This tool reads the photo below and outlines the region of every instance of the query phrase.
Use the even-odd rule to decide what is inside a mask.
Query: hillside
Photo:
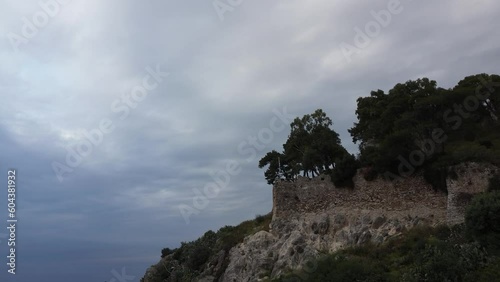
[[[305,281],[327,281],[340,272],[366,274],[360,281],[468,281],[484,268],[493,267],[496,257],[496,239],[500,239],[500,194],[492,190],[499,190],[500,140],[500,75],[479,74],[466,77],[451,89],[438,88],[436,82],[425,78],[398,84],[386,93],[381,90],[371,92],[369,97],[358,98],[356,113],[358,120],[349,131],[354,141],[359,143],[359,155],[353,156],[342,145],[338,133],[332,129],[333,121],[320,109],[296,119],[290,125],[290,133],[281,152],[274,150],[266,154],[259,162],[259,167],[265,169],[264,176],[268,183],[273,185],[273,215],[258,217],[234,227],[227,226],[216,232],[209,231],[196,241],[185,243],[175,250],[164,249],[162,260],[146,272],[143,282],[171,281],[258,281],[283,279],[295,271],[312,278],[299,278]],[[431,273],[433,266],[445,272],[446,260],[464,263],[459,271],[440,276]],[[416,227],[422,238],[416,246],[410,242],[414,233],[404,234]],[[459,260],[472,261],[469,251],[481,257],[482,263],[467,263]],[[439,261],[444,258],[443,265],[422,262],[426,259]],[[381,255],[374,257],[367,254],[366,247]],[[318,267],[318,271],[309,271],[312,263]],[[395,271],[397,264],[403,268],[401,272]],[[325,270],[333,266],[332,274]],[[481,239],[485,233],[489,240]]]
[[[197,241],[182,244],[177,250],[164,250],[165,257],[156,265],[149,268],[142,282],[173,281],[257,281],[262,278],[277,279],[288,276],[289,271],[302,269],[317,258],[348,248],[367,245],[388,248],[384,244],[416,227],[424,228],[429,239],[434,229],[425,229],[431,227],[460,224],[464,222],[465,208],[476,193],[486,191],[491,178],[499,171],[497,167],[485,164],[465,163],[452,168],[456,175],[447,179],[449,192],[435,191],[430,184],[426,183],[422,175],[416,175],[401,182],[392,182],[381,179],[370,181],[365,181],[360,170],[354,178],[354,188],[338,188],[325,177],[318,177],[313,179],[301,178],[294,182],[281,181],[274,185],[274,202],[272,215],[262,216],[234,227],[225,227],[216,232],[209,231]]]

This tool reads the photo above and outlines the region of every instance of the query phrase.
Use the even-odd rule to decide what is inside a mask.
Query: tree
[[[372,166],[380,172],[393,170],[396,166],[399,155],[406,156],[416,149],[428,139],[432,137],[433,129],[442,127],[442,116],[440,110],[444,109],[444,98],[443,94],[447,91],[437,87],[437,82],[424,78],[396,85],[386,94],[382,90],[372,91],[370,97],[362,97],[357,100],[358,106],[356,112],[358,122],[349,131],[355,143],[359,142],[360,153],[365,166]],[[438,147],[435,151],[439,152],[444,149]]]
[[[269,184],[273,184],[277,178],[294,179],[298,174],[302,172],[303,176],[316,176],[322,173],[330,173],[335,166],[337,161],[345,156],[347,152],[341,145],[339,136],[335,131],[330,128],[333,124],[332,120],[319,108],[314,113],[305,115],[301,118],[297,118],[290,124],[291,130],[289,136],[286,142],[283,146],[284,152],[280,153],[274,150],[266,154],[259,162],[259,168],[268,167],[265,173],[265,177]]]
[[[297,168],[297,163],[304,176],[309,176],[310,172],[312,177],[324,172],[334,165],[336,159],[344,149],[340,144],[339,135],[329,127],[334,123],[320,108],[310,115],[305,115],[301,118],[296,118],[291,125],[291,132],[287,141],[284,145],[284,152],[287,162],[294,163]]]
[[[259,168],[264,168],[262,167],[268,166],[267,170],[265,172],[265,177],[268,183],[269,184],[273,184],[275,180],[281,177],[280,172],[284,170],[284,166],[280,165],[281,159],[284,159],[282,154],[274,150],[272,151],[267,153],[259,162]]]
[[[356,113],[358,120],[349,131],[355,143],[359,143],[361,165],[371,167],[374,173],[397,172],[401,163],[401,157],[408,160],[412,153],[424,153],[423,162],[417,162],[416,169],[427,169],[431,167],[436,170],[444,169],[448,166],[465,161],[486,161],[496,163],[500,154],[495,144],[500,135],[499,111],[500,107],[500,76],[495,75],[479,74],[464,78],[452,89],[438,88],[436,81],[424,78],[397,84],[386,93],[381,90],[371,92],[369,97],[358,98]],[[435,131],[445,138],[445,142],[435,142]]]

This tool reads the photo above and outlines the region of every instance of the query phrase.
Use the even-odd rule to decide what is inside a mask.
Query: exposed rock
[[[465,206],[474,195],[485,190],[490,176],[499,170],[495,167],[481,164],[470,163],[453,167],[454,173],[453,178],[447,178],[448,194],[436,191],[419,175],[393,182],[378,179],[367,183],[359,172],[354,178],[355,189],[340,189],[335,187],[327,177],[320,177],[313,179],[300,178],[293,182],[277,182],[273,189],[273,217],[270,227],[270,232],[262,231],[250,236],[227,253],[220,252],[210,260],[204,271],[197,281],[214,281],[215,277],[220,277],[219,282],[260,281],[265,278],[274,278],[292,269],[308,268],[320,254],[330,253],[349,246],[364,244],[368,242],[379,244],[418,225],[453,224],[463,222],[464,218]],[[162,259],[159,264],[148,269],[143,282],[158,282],[162,280],[154,280],[161,268]],[[229,265],[224,270],[227,260]]]
[[[266,275],[276,277],[290,269],[305,267],[306,263],[317,257],[322,253],[333,252],[346,247],[364,244],[368,242],[380,244],[392,236],[396,236],[415,225],[415,219],[434,225],[445,222],[447,211],[414,209],[404,213],[398,212],[388,212],[384,210],[363,210],[338,207],[330,209],[319,214],[312,213],[300,214],[287,219],[279,218],[272,220],[273,234],[262,231],[247,238],[245,242],[232,249],[229,257],[230,263],[224,275],[223,281],[256,281]],[[333,218],[333,228],[329,228],[329,218]]]
[[[244,282],[249,281],[255,281],[271,273],[275,259],[274,252],[276,252],[275,245],[278,239],[272,234],[265,231],[261,231],[251,236],[246,238],[244,243],[242,243],[231,249],[229,254],[230,262],[221,280],[224,281],[240,281]]]
[[[446,181],[448,189],[447,220],[449,224],[455,224],[463,222],[464,213],[467,205],[475,194],[483,192],[488,185],[489,179],[495,174],[499,172],[499,168],[494,166],[475,163],[464,163],[451,168],[450,169],[456,177],[448,177]]]

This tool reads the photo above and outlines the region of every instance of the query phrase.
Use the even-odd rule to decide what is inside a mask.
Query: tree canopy
[[[316,176],[323,173],[330,173],[336,166],[337,162],[346,158],[347,152],[341,144],[339,136],[331,127],[333,123],[323,110],[319,109],[311,114],[306,114],[301,118],[297,117],[290,125],[291,131],[285,144],[283,144],[283,152],[280,153],[274,150],[266,154],[259,162],[259,168],[268,167],[264,174],[269,184],[273,184],[275,180],[281,178],[290,180],[295,178],[301,173],[305,176]]]
[[[322,174],[330,174],[336,185],[346,185],[360,166],[365,167],[365,178],[369,180],[379,175],[400,177],[408,176],[419,169],[423,169],[425,178],[436,188],[445,188],[446,171],[449,166],[466,161],[489,162],[500,166],[500,75],[476,74],[465,78],[452,88],[447,89],[438,87],[436,81],[424,78],[398,83],[386,93],[382,90],[372,91],[369,96],[357,98],[356,123],[348,130],[352,137],[353,142],[359,144],[359,153],[357,157],[349,154],[341,144],[338,134],[332,128],[333,122],[320,108],[313,113],[298,117],[290,124],[290,133],[281,152],[274,150],[266,154],[259,162],[260,169],[266,167],[265,177],[269,184],[273,184],[276,179],[294,179],[300,174],[313,177]]]
[[[496,75],[479,74],[464,78],[452,89],[438,88],[436,81],[424,78],[397,84],[387,93],[381,90],[371,92],[369,97],[358,98],[356,113],[358,120],[349,131],[355,143],[359,143],[360,159],[363,166],[370,167],[378,173],[389,171],[401,173],[399,167],[404,160],[413,165],[423,168],[445,167],[463,161],[496,161],[500,155],[498,112],[500,108],[500,77]]]

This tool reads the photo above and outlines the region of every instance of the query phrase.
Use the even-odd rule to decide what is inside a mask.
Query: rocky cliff
[[[456,224],[464,221],[465,208],[474,194],[484,191],[491,176],[498,172],[498,168],[488,165],[468,163],[452,167],[446,181],[448,193],[436,191],[419,175],[397,181],[389,181],[381,179],[366,181],[362,176],[362,170],[354,177],[354,188],[335,188],[328,177],[300,178],[292,182],[280,181],[273,186],[273,216],[269,232],[261,231],[245,238],[243,242],[230,249],[228,253],[221,252],[211,259],[205,268],[203,274],[194,280],[201,281],[213,281],[215,276],[220,276],[219,281],[260,281],[278,276],[292,269],[300,268],[314,270],[314,258],[343,248],[368,242],[381,243],[419,224],[435,225],[442,224]],[[157,266],[152,266],[145,275],[144,282],[156,282]],[[222,270],[223,275],[214,275]]]

